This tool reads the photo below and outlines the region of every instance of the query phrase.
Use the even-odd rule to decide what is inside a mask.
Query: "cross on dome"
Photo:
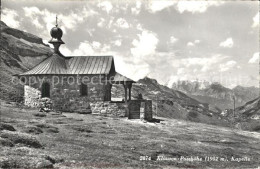
[[[58,18],[56,14],[56,27],[58,27],[58,20],[57,22]]]
[[[55,27],[52,28],[50,32],[51,37],[52,37],[50,41],[48,42],[52,44],[53,44],[55,53],[56,53],[60,54],[59,50],[59,46],[62,44],[64,44],[64,43],[61,38],[62,38],[63,32],[58,26],[58,18],[56,14],[56,23]]]

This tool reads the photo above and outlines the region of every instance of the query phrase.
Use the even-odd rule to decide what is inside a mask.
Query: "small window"
[[[45,97],[50,97],[50,87],[49,83],[46,83],[46,82],[42,84],[42,91],[41,95],[42,93],[42,98]]]
[[[87,96],[88,94],[88,89],[87,85],[83,84],[81,84],[80,87],[80,92],[81,96]]]

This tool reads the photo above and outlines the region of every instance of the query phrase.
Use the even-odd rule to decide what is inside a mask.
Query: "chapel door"
[[[49,83],[46,82],[42,84],[42,89],[41,93],[42,95],[42,99],[44,97],[48,97],[49,99],[50,95],[50,87]]]

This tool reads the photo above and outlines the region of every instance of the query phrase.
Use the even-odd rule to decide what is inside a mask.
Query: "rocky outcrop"
[[[250,87],[237,86],[231,90],[234,92],[234,93],[236,97],[236,98],[240,98],[243,102],[247,102],[257,98],[258,96],[259,98],[260,90],[260,89],[255,87]]]
[[[14,32],[15,31],[9,32],[4,31],[2,32],[1,33],[1,47],[11,51],[12,54],[18,55],[24,57],[28,56],[33,57],[44,55],[49,55],[53,52],[52,51],[49,46],[44,45],[41,38],[38,39],[28,38],[32,41],[28,41],[24,33],[22,37],[18,36],[17,38],[16,34],[9,34]]]
[[[18,74],[27,70],[31,68],[39,63],[44,59],[48,57],[48,55],[52,53],[52,49],[47,45],[42,42],[42,39],[36,36],[29,33],[8,27],[4,22],[0,21],[1,36],[0,41],[0,80],[1,78],[0,85],[0,99],[10,101],[21,102],[23,99],[23,86],[18,84],[12,83],[13,75]]]
[[[28,33],[15,29],[8,27],[4,22],[0,21],[0,24],[1,34],[3,33],[11,35],[14,37],[18,38],[19,39],[23,39],[29,42],[34,43],[43,44],[42,41],[42,39],[32,34]],[[47,44],[46,46],[48,46]]]
[[[248,117],[252,119],[255,119],[260,120],[260,98],[256,98],[258,99],[255,99],[246,103],[246,104],[242,106],[237,108],[235,112],[239,115],[243,116],[244,117]]]

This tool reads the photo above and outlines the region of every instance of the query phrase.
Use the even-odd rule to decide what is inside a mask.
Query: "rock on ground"
[[[5,130],[12,131],[16,131],[14,127],[12,125],[4,123],[1,122],[0,125],[0,130]]]

